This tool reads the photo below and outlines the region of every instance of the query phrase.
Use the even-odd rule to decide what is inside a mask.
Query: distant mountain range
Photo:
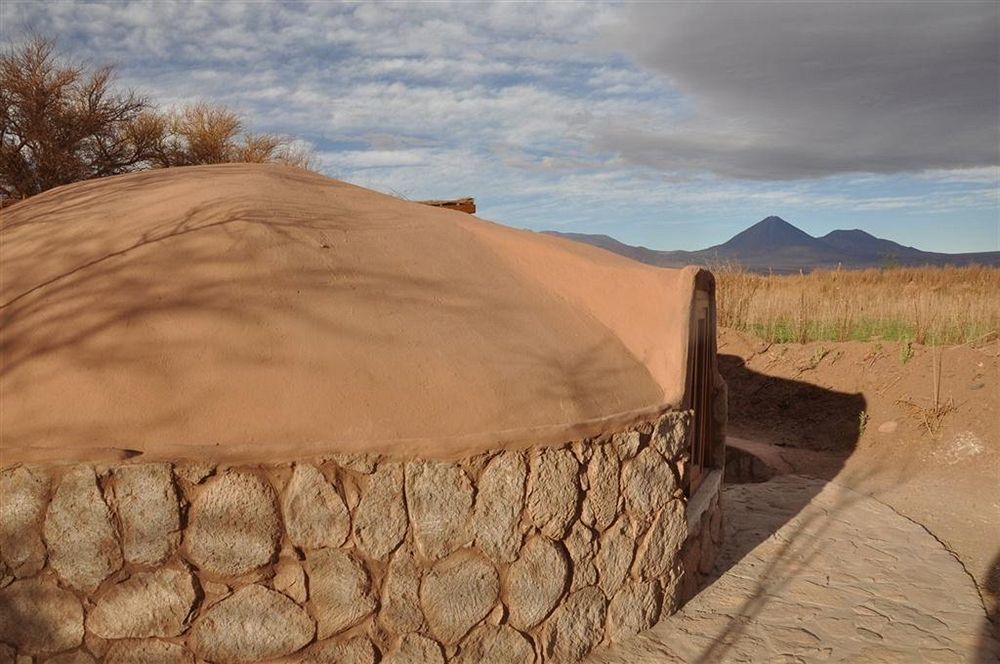
[[[734,261],[752,271],[785,273],[838,267],[849,269],[895,265],[919,266],[926,265],[963,265],[974,264],[1000,266],[1000,251],[954,254],[927,252],[874,236],[862,230],[835,230],[822,237],[813,237],[777,216],[769,216],[722,244],[696,251],[658,250],[625,244],[607,235],[568,233],[549,231],[545,233],[597,246],[644,263],[666,267],[677,267],[687,265],[710,265]]]

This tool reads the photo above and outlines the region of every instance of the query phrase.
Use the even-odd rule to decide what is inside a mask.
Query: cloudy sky
[[[5,2],[0,7],[3,45],[9,46],[31,34],[53,37],[64,54],[94,64],[115,63],[122,83],[138,88],[165,106],[209,98],[243,112],[254,129],[299,136],[317,152],[324,173],[407,198],[476,197],[481,216],[519,227],[609,234],[629,243],[659,248],[695,249],[718,243],[765,216],[777,214],[813,234],[854,227],[922,248],[945,251],[1000,251],[1000,3],[922,2],[558,3],[282,4],[224,2],[176,3],[162,1],[130,4]]]

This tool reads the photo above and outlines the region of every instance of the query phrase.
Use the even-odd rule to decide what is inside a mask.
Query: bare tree
[[[155,147],[162,138],[162,124],[151,113],[147,100],[130,90],[119,92],[111,89],[113,76],[111,67],[104,67],[87,75],[81,66],[60,64],[55,61],[53,43],[36,37],[19,48],[12,49],[0,56],[0,198],[15,199],[27,197],[56,186],[84,179],[124,173],[150,163]]]
[[[201,101],[172,112],[157,112],[144,97],[131,90],[113,90],[113,68],[106,66],[88,74],[82,66],[57,63],[53,43],[43,38],[35,38],[0,55],[0,203],[25,198],[61,184],[148,168],[236,162],[277,162],[307,168],[312,167],[311,153],[290,139],[269,134],[246,132],[241,117],[226,107]]]

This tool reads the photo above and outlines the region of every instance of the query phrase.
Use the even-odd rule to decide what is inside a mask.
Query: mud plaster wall
[[[279,659],[314,662],[569,662],[651,626],[694,593],[701,575],[711,568],[721,531],[717,482],[706,482],[692,501],[699,514],[690,514],[683,489],[691,413],[670,411],[657,420],[616,434],[557,447],[488,453],[454,462],[392,459],[352,455],[277,466],[225,467],[186,463],[12,467],[0,473],[0,661],[34,662],[242,662]]]

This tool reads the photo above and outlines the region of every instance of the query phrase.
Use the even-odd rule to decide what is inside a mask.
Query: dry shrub
[[[974,342],[1000,330],[1000,269],[980,266],[871,269],[853,271],[841,270],[821,270],[799,275],[764,275],[752,273],[733,264],[714,267],[718,285],[718,318],[720,325],[752,333],[768,341],[780,342],[834,341],[879,339],[912,341],[922,344],[949,344]]]
[[[944,426],[944,419],[950,414],[956,411],[957,407],[952,397],[945,401],[924,406],[917,403],[911,399],[899,399],[896,403],[908,408],[913,416],[925,432],[932,437],[939,438]]]
[[[246,132],[243,121],[237,113],[223,106],[215,105],[202,101],[181,108],[163,116],[163,138],[156,164],[163,167],[227,163],[263,163],[274,162],[303,167],[311,167],[311,157],[308,151],[295,145],[291,139],[270,134]]]

